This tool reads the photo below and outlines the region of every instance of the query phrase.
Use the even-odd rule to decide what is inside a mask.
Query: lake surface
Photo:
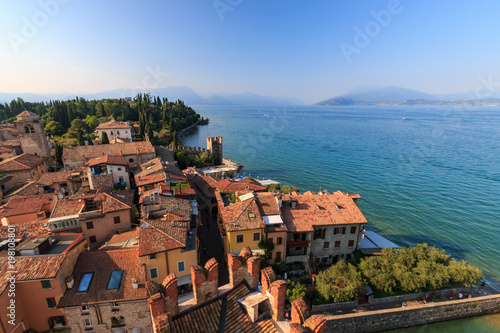
[[[246,166],[244,172],[252,177],[270,179],[299,187],[302,192],[309,190],[317,192],[321,189],[358,193],[363,197],[357,203],[369,222],[369,227],[402,246],[425,242],[443,249],[455,258],[466,260],[482,269],[491,283],[495,285],[500,277],[500,203],[500,107],[475,107],[367,106],[335,107],[313,106],[287,107],[215,106],[193,106],[197,112],[211,120],[208,126],[200,126],[184,137],[184,145],[206,147],[206,136],[223,136],[223,155]],[[490,332],[491,330],[475,324],[477,319],[464,319],[477,332]],[[443,326],[426,325],[425,331],[443,331]],[[499,315],[492,315],[490,321],[499,323]],[[458,320],[444,325],[454,325]]]

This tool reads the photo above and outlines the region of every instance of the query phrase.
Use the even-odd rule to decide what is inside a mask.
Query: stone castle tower
[[[17,115],[15,125],[18,130],[23,152],[29,154],[50,158],[50,150],[48,144],[46,135],[44,130],[43,123],[38,115],[32,112],[26,110]]]
[[[207,137],[207,151],[213,154],[214,156],[214,164],[217,165],[222,165],[223,163],[223,156],[222,141],[222,137],[218,136],[214,137]]]

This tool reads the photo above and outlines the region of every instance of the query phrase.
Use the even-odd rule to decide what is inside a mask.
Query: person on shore
[[[453,298],[455,294],[453,290],[450,292],[450,299],[454,299]]]

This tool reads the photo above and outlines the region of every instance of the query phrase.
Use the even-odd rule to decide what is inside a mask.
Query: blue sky
[[[52,92],[96,92],[115,88],[187,86],[201,94],[249,92],[272,96],[294,97],[309,102],[314,102],[344,93],[355,87],[370,85],[395,85],[431,93],[450,93],[474,90],[478,83],[478,77],[492,75],[495,81],[500,81],[499,51],[500,21],[498,17],[500,3],[493,1],[470,2],[464,1],[281,1],[237,0],[114,1],[41,0],[37,1],[3,1],[0,5],[2,16],[0,23],[0,57],[1,69],[0,92]],[[162,72],[157,81],[148,76],[150,70]],[[373,16],[373,12],[387,14],[379,24]],[[345,49],[357,51],[346,57]],[[363,40],[356,31],[366,35]]]

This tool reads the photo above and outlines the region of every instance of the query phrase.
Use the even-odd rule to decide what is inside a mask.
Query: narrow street
[[[200,266],[204,266],[208,260],[214,257],[219,264],[219,286],[229,283],[229,276],[227,266],[227,262],[217,225],[217,221],[212,220],[204,208],[199,210],[202,225],[200,228],[200,251],[201,255],[200,262]]]

